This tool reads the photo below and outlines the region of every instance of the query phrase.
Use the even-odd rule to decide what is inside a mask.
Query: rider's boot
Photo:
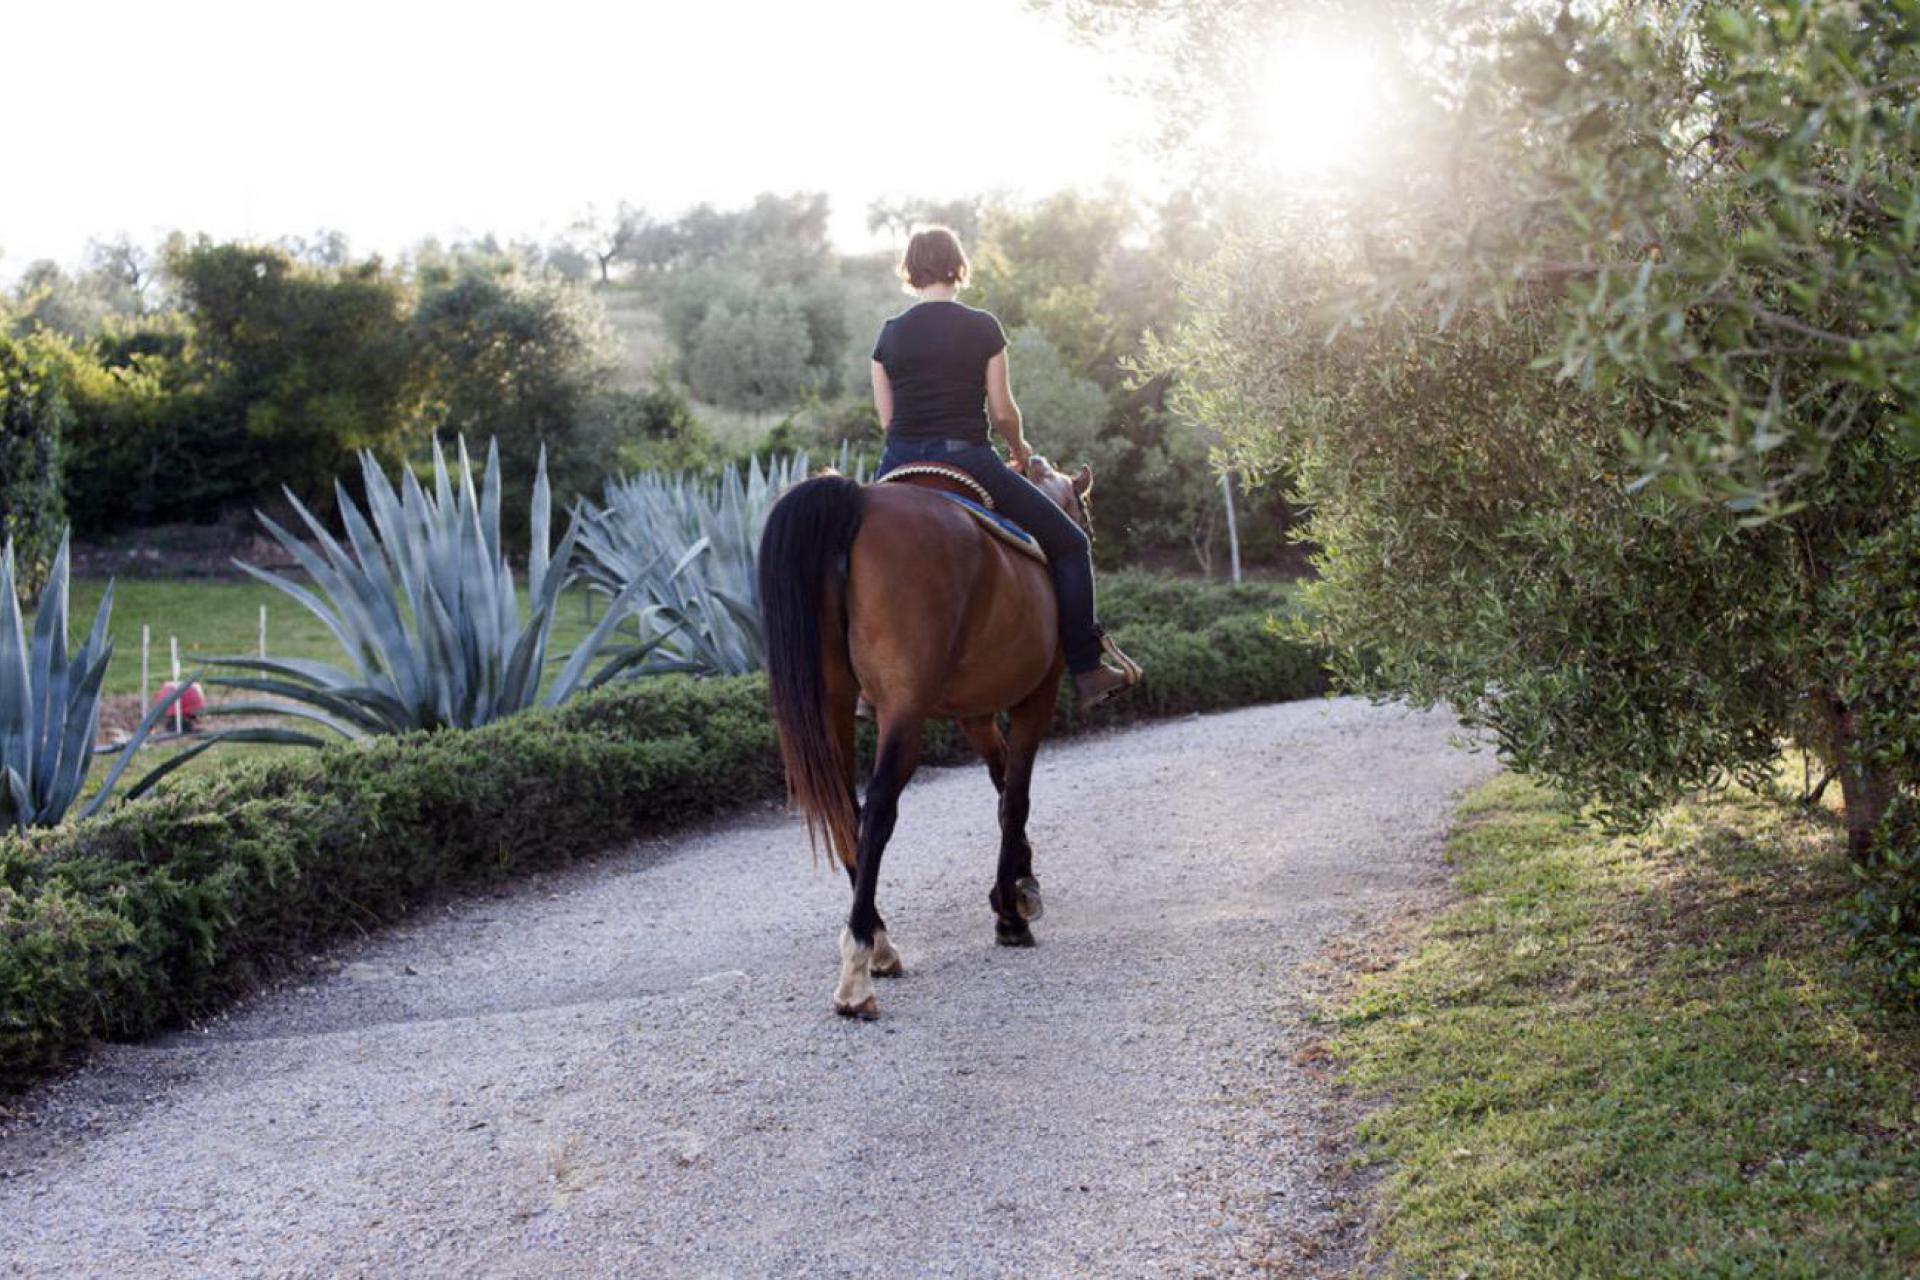
[[[1103,664],[1090,671],[1076,674],[1074,678],[1079,710],[1085,712],[1132,687],[1134,680],[1127,674]]]
[[[1085,712],[1139,683],[1143,675],[1142,668],[1122,651],[1103,631],[1100,635],[1102,650],[1118,667],[1109,666],[1105,663],[1089,671],[1074,676],[1080,711]]]

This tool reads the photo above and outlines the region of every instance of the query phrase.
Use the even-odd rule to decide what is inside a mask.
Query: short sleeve
[[[991,312],[980,312],[982,319],[982,336],[986,357],[990,358],[1004,350],[1008,345],[1006,336],[999,320]]]
[[[886,321],[883,325],[877,337],[872,353],[872,360],[884,363],[887,338],[891,328],[891,321]]]

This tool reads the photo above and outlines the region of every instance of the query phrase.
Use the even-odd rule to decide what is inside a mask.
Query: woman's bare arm
[[[1011,393],[1007,352],[1003,349],[990,358],[986,372],[988,411],[992,424],[1007,443],[1009,450],[1009,464],[1023,470],[1032,450],[1024,439],[1021,412]]]
[[[881,429],[886,430],[890,425],[893,412],[893,393],[890,380],[881,361],[875,359],[871,364],[871,380],[874,405]]]

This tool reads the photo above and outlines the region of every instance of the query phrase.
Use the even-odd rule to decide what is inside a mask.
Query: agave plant
[[[218,683],[288,700],[223,707],[223,714],[287,713],[310,719],[349,737],[424,729],[475,727],[541,703],[550,706],[647,658],[654,642],[619,650],[589,679],[589,669],[645,584],[618,595],[602,621],[571,654],[544,694],[540,695],[557,598],[567,581],[580,528],[577,516],[556,550],[550,550],[550,490],[542,453],[533,495],[528,575],[529,614],[523,619],[513,570],[501,547],[501,483],[497,444],[490,447],[481,488],[476,492],[464,439],[452,473],[437,441],[433,453],[433,490],[430,495],[409,470],[398,493],[370,452],[361,454],[367,513],[336,483],[346,547],[289,491],[287,499],[313,539],[312,547],[262,513],[261,522],[311,578],[319,593],[268,570],[236,561],[245,572],[281,590],[319,619],[338,641],[351,669],[316,661],[272,657],[218,658],[221,665],[258,671],[260,676],[224,678]]]
[[[29,632],[17,599],[14,549],[10,540],[0,560],[0,821],[17,830],[61,823],[83,793],[94,755],[101,711],[103,683],[114,648],[107,634],[114,597],[111,583],[101,598],[90,632],[76,651],[68,652],[70,546],[64,533]],[[79,815],[89,818],[106,804],[136,753],[190,683],[181,681],[174,692],[150,708],[116,758],[103,782]],[[125,798],[137,798],[170,772],[222,740],[285,741],[289,738],[271,730],[248,729],[210,736],[169,758],[134,784]]]
[[[764,664],[764,638],[759,616],[754,558],[766,517],[776,499],[792,483],[808,475],[808,457],[804,452],[760,462],[754,458],[744,469],[730,465],[715,477],[646,472],[607,483],[605,506],[587,508],[580,532],[581,575],[593,589],[617,600],[640,587],[645,596],[642,640],[654,648],[640,673],[681,670],[730,675],[759,670]],[[848,470],[849,450],[842,445],[839,468]],[[865,472],[864,461],[852,459],[855,471]]]

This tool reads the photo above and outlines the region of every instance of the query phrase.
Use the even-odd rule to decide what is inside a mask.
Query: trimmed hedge
[[[199,1015],[285,971],[330,939],[390,921],[447,890],[495,882],[527,868],[564,864],[626,838],[780,796],[783,784],[762,676],[707,681],[667,678],[633,682],[474,730],[411,735],[228,765],[82,824],[0,839],[0,1087],[16,1089],[92,1038],[130,1039]],[[1319,661],[1227,589],[1184,584],[1151,606],[1178,621],[1139,621],[1146,609],[1116,590],[1113,634],[1150,673],[1141,690],[1080,722],[1063,696],[1058,731],[1308,696],[1325,689]],[[938,763],[971,757],[962,735],[943,722],[928,728],[928,760]]]

